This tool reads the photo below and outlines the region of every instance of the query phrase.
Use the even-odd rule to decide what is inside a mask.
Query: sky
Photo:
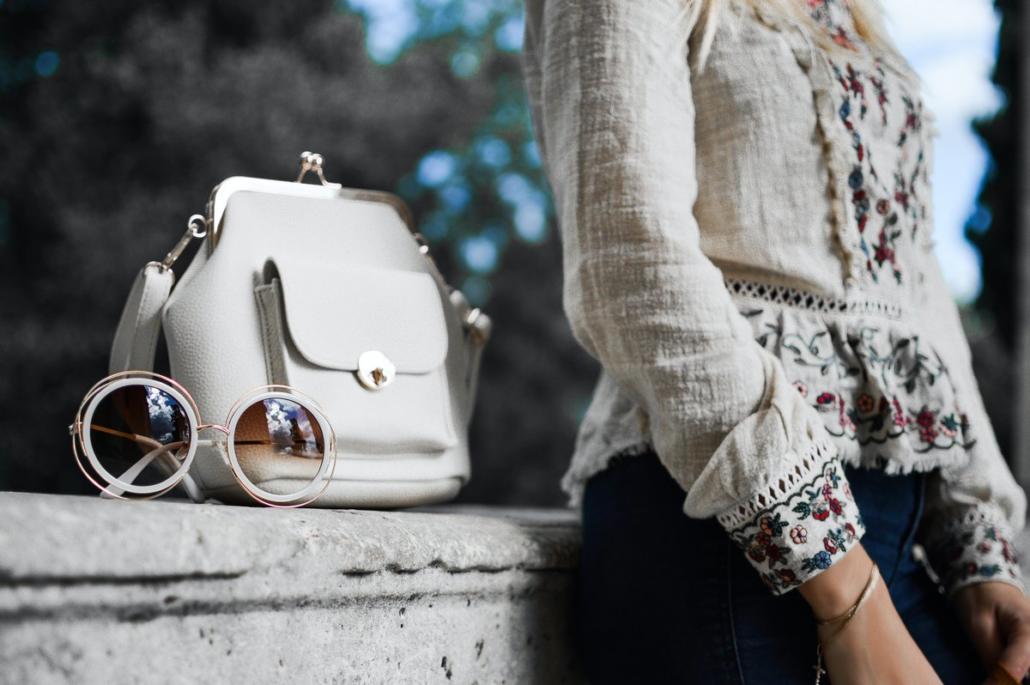
[[[980,289],[980,264],[976,250],[962,237],[962,229],[971,212],[988,159],[986,151],[970,128],[972,117],[994,111],[1002,102],[1002,97],[990,81],[990,72],[994,61],[998,19],[989,0],[884,0],[888,15],[888,28],[902,52],[923,79],[925,104],[935,113],[940,134],[935,143],[933,172],[935,225],[938,255],[951,290],[959,301],[969,301]]]

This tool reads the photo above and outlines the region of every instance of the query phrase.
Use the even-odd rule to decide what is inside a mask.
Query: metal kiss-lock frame
[[[301,392],[288,386],[272,385],[261,386],[244,393],[230,409],[225,424],[200,423],[199,408],[191,394],[179,383],[163,375],[147,371],[124,371],[107,376],[96,383],[86,394],[69,429],[77,465],[85,477],[108,498],[129,499],[152,499],[168,492],[181,483],[192,499],[203,502],[204,496],[188,474],[199,446],[216,446],[216,440],[204,440],[199,437],[199,432],[208,428],[225,434],[226,451],[218,450],[240,487],[255,500],[267,506],[281,508],[295,508],[311,503],[323,493],[331,480],[335,467],[336,437],[329,420],[316,402]],[[136,485],[110,473],[101,463],[91,446],[92,416],[103,399],[116,390],[131,385],[148,385],[167,394],[178,402],[189,422],[190,440],[186,455],[167,479],[154,485]],[[310,413],[318,422],[323,438],[322,460],[318,472],[309,485],[296,494],[281,495],[264,490],[250,480],[239,463],[233,438],[237,424],[246,409],[258,402],[272,398],[280,398],[296,403]],[[151,462],[166,455],[166,446],[154,441],[157,445],[125,472],[134,479]],[[93,470],[106,484],[100,482],[83,463],[84,457]],[[126,434],[131,438],[146,437]],[[125,497],[127,491],[134,497]]]
[[[284,185],[290,186],[294,193],[304,197],[341,198],[381,203],[392,207],[401,219],[417,244],[419,252],[429,265],[431,273],[438,275],[450,296],[457,290],[444,281],[423,235],[416,230],[411,210],[401,197],[386,191],[350,188],[328,181],[324,174],[322,155],[305,150],[300,157],[300,171],[294,183],[273,180],[236,176],[225,179],[212,189],[204,214],[195,214],[189,217],[186,230],[179,240],[161,261],[153,263],[163,271],[169,271],[193,240],[207,240],[207,250],[212,250],[218,243],[222,217],[226,209],[229,197],[239,191],[282,192]],[[470,342],[477,347],[483,347],[490,337],[492,325],[488,316],[477,307],[470,307],[462,294],[459,299],[458,316]],[[358,377],[366,388],[377,389],[384,384],[369,382],[370,376]],[[308,173],[314,173],[319,181],[319,185],[302,183]]]

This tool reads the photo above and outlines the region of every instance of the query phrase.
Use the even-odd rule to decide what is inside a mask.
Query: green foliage
[[[486,353],[473,435],[473,480],[465,496],[480,501],[557,503],[557,477],[565,466],[579,415],[585,405],[597,367],[574,346],[561,311],[560,253],[526,111],[514,34],[521,9],[515,2],[394,2],[413,11],[413,28],[390,54],[366,50],[365,29],[374,30],[373,2],[353,6],[328,0],[255,3],[242,0],[74,3],[70,0],[0,0],[0,223],[0,276],[7,296],[1,302],[4,387],[0,392],[0,488],[89,492],[70,459],[65,428],[85,389],[105,373],[106,354],[124,296],[138,267],[168,250],[190,213],[200,211],[211,187],[229,175],[291,178],[299,151],[312,148],[325,155],[327,176],[348,186],[395,190],[408,200],[446,275],[493,315],[497,331]]]
[[[499,267],[503,253],[513,239],[536,244],[546,240],[551,210],[541,174],[540,161],[530,127],[527,104],[514,51],[521,46],[521,5],[510,0],[466,1],[409,0],[399,3],[378,3],[354,0],[348,6],[364,15],[372,37],[385,25],[393,50],[381,46],[380,59],[388,62],[430,45],[448,54],[450,70],[457,78],[488,81],[493,88],[490,111],[457,146],[428,150],[417,166],[399,180],[398,192],[424,215],[420,230],[434,243],[447,245],[463,290],[476,305],[486,305],[491,290],[488,276]]]

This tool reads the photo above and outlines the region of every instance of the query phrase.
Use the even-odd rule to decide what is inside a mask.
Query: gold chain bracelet
[[[839,615],[828,619],[817,621],[817,626],[821,627],[829,625],[840,624],[825,640],[820,640],[817,646],[817,660],[815,668],[816,674],[815,684],[819,685],[822,675],[826,672],[822,664],[822,657],[823,645],[839,634],[856,614],[860,608],[872,594],[880,577],[878,565],[873,561],[869,577],[859,597],[849,608]]]

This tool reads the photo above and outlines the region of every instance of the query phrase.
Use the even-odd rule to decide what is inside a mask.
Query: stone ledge
[[[573,512],[450,506],[403,512],[336,510],[276,510],[163,501],[141,502],[104,501],[97,498],[0,492],[0,683],[236,682],[579,682],[571,644],[570,609],[579,535]]]
[[[563,510],[529,510],[450,506],[398,512],[339,510],[276,510],[173,502],[113,502],[89,498],[0,492],[0,683],[284,683],[582,683],[571,642],[571,608],[580,534],[574,512]],[[1030,548],[1029,527],[1016,542],[1023,554]]]
[[[455,572],[474,570],[497,571],[516,568],[531,570],[574,567],[578,551],[578,526],[572,512],[450,506],[398,512],[302,509],[288,510],[164,501],[133,502],[109,501],[94,497],[55,496],[26,493],[0,493],[0,549],[31,550],[30,554],[0,557],[0,579],[137,578],[148,576],[242,575],[282,564],[303,563],[307,575],[318,569],[340,573],[411,572],[433,567]]]

